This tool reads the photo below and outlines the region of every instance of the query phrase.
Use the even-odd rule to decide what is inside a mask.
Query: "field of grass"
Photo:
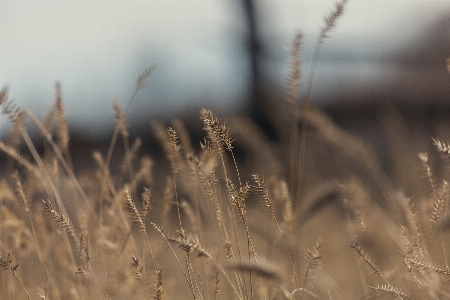
[[[208,109],[201,110],[198,122],[203,125],[205,139],[193,142],[184,123],[175,120],[169,128],[157,121],[151,122],[151,129],[164,151],[165,159],[150,157],[141,150],[142,139],[131,139],[126,120],[127,109],[114,104],[117,124],[107,152],[92,150],[92,166],[75,171],[73,159],[78,153],[69,153],[70,137],[59,86],[56,86],[56,102],[44,121],[39,120],[28,110],[15,107],[4,89],[0,95],[1,106],[13,125],[6,141],[0,141],[0,149],[6,156],[0,181],[0,299],[386,299],[450,299],[450,270],[448,266],[450,216],[447,211],[449,194],[448,177],[449,144],[437,138],[418,136],[410,146],[401,119],[393,113],[381,121],[387,132],[392,154],[389,167],[383,166],[377,153],[359,138],[340,128],[310,100],[314,79],[314,68],[309,78],[308,99],[299,99],[302,78],[299,58],[302,36],[298,33],[289,49],[290,56],[286,100],[270,117],[279,138],[271,139],[250,119],[244,116],[228,116],[225,122]],[[316,61],[321,47],[343,11],[346,1],[341,1],[327,17],[317,42]],[[154,67],[144,71],[137,80],[136,93],[143,88]],[[29,133],[29,124],[35,126],[42,137],[42,145],[36,145]]]

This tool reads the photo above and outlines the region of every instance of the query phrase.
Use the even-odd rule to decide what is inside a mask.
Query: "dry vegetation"
[[[202,110],[201,117],[206,138],[196,147],[183,124],[176,120],[170,129],[157,122],[152,123],[153,132],[162,145],[167,157],[167,169],[155,168],[153,159],[140,153],[141,139],[130,140],[126,119],[126,110],[114,103],[117,125],[107,153],[93,152],[94,167],[78,174],[74,173],[69,150],[69,131],[65,119],[60,90],[57,85],[55,106],[42,123],[31,112],[17,108],[8,100],[6,90],[1,93],[1,105],[14,126],[6,142],[0,142],[0,148],[9,158],[0,182],[0,299],[374,299],[450,299],[450,271],[448,265],[450,216],[446,210],[449,195],[448,172],[444,165],[450,156],[450,146],[438,139],[434,140],[435,150],[414,155],[416,162],[421,164],[425,176],[411,180],[423,192],[410,198],[398,191],[392,179],[383,171],[374,152],[359,139],[340,129],[308,99],[302,103],[299,99],[301,72],[299,56],[302,36],[298,34],[289,50],[290,55],[286,111],[276,112],[272,117],[280,133],[277,141],[268,140],[252,121],[244,117],[230,118],[227,125],[209,110]],[[341,1],[327,18],[318,40],[316,55],[343,10],[346,1]],[[44,151],[37,151],[24,122],[35,124],[44,139]],[[124,148],[120,172],[112,173],[111,162],[114,150],[120,146]],[[138,79],[136,93],[143,87],[153,68],[149,68]],[[18,151],[20,143],[26,144],[30,158]],[[314,75],[312,70],[308,95],[311,96]],[[444,160],[431,159],[441,153]],[[412,174],[400,174],[409,179]]]

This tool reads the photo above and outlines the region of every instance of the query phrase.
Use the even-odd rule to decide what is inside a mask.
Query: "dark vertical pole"
[[[243,7],[248,31],[246,39],[246,45],[250,61],[250,106],[249,104],[250,113],[255,120],[259,123],[264,119],[264,111],[261,96],[261,53],[262,47],[259,35],[258,21],[256,9],[254,0],[241,0]]]

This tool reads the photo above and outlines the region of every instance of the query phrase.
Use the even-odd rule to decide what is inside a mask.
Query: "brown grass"
[[[434,138],[434,148],[414,152],[418,174],[422,163],[423,178],[384,170],[376,153],[359,138],[338,127],[331,118],[310,102],[302,103],[298,98],[301,76],[299,59],[301,35],[297,34],[290,50],[291,57],[287,96],[290,114],[273,112],[290,120],[278,130],[290,132],[290,139],[270,140],[248,117],[234,116],[226,123],[209,110],[202,110],[199,117],[205,132],[205,139],[196,147],[182,121],[178,120],[169,129],[155,121],[151,126],[166,155],[166,162],[155,161],[141,152],[142,139],[131,141],[126,120],[127,107],[155,68],[149,68],[138,77],[135,91],[125,109],[114,103],[117,124],[106,153],[95,151],[91,160],[93,167],[75,174],[71,160],[69,130],[65,117],[60,87],[56,86],[56,103],[43,123],[30,112],[15,107],[4,89],[0,94],[0,103],[14,126],[8,142],[0,141],[0,150],[5,153],[12,173],[3,172],[0,181],[0,299],[347,299],[450,299],[450,272],[447,258],[450,217],[446,208],[449,200],[448,173],[449,144]],[[327,18],[319,38],[319,45],[329,35],[346,2],[342,0]],[[411,198],[404,195],[392,175],[406,176],[417,189]],[[25,123],[30,120],[37,127],[46,146],[42,152],[32,141]],[[122,140],[123,156],[115,167],[112,158],[120,135]],[[397,153],[396,160],[413,156]],[[443,160],[433,159],[439,153]],[[403,138],[392,133],[391,138]],[[19,151],[21,143],[27,147]]]

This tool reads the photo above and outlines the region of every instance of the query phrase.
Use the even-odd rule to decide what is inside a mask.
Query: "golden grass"
[[[0,141],[0,151],[5,152],[12,174],[3,173],[0,182],[0,299],[373,299],[450,299],[448,256],[448,172],[446,168],[434,169],[438,162],[431,157],[442,154],[444,166],[449,156],[449,144],[434,138],[435,149],[419,153],[417,159],[425,178],[416,178],[414,182],[420,192],[413,199],[404,195],[381,166],[375,152],[361,140],[340,128],[308,99],[306,105],[298,99],[301,77],[299,56],[301,37],[298,33],[289,52],[291,56],[287,96],[290,114],[281,131],[290,130],[289,138],[271,142],[250,119],[237,116],[229,119],[228,126],[211,111],[204,109],[199,114],[206,135],[199,147],[195,147],[184,124],[177,119],[167,130],[160,122],[152,122],[152,130],[165,151],[167,162],[156,169],[152,158],[142,154],[140,138],[131,142],[126,121],[126,113],[130,103],[155,68],[149,68],[138,77],[136,89],[125,110],[114,102],[117,123],[107,153],[93,151],[92,168],[75,175],[71,160],[69,130],[65,118],[60,86],[56,85],[56,102],[44,122],[39,121],[31,112],[15,107],[4,89],[0,94],[0,102],[14,126],[8,142]],[[341,1],[327,18],[317,43],[321,44],[341,14],[346,1]],[[24,124],[28,120],[37,127],[47,147],[41,152],[37,151]],[[118,168],[111,166],[119,135],[122,139],[123,156]],[[28,151],[18,152],[21,142],[26,145]]]

